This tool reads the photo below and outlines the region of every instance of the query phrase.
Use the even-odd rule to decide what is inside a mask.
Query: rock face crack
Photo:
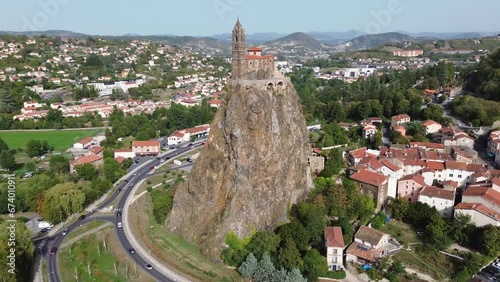
[[[285,78],[283,87],[279,92],[269,91],[257,85],[259,81],[248,84],[243,81],[231,81],[225,101],[221,106],[211,126],[210,136],[187,181],[177,188],[173,208],[166,222],[166,229],[197,245],[206,257],[216,262],[220,261],[220,254],[225,245],[225,236],[230,230],[242,239],[254,230],[271,230],[277,225],[287,221],[286,214],[290,205],[304,198],[312,187],[309,169],[307,164],[308,144],[308,134],[299,98],[289,80]]]

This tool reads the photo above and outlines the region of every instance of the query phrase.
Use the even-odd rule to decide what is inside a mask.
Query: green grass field
[[[16,149],[23,148],[28,141],[33,139],[38,140],[47,140],[50,145],[54,146],[54,150],[59,151],[63,151],[71,147],[76,142],[84,138],[92,136],[98,134],[101,130],[92,129],[92,130],[64,131],[60,130],[50,131],[39,130],[37,131],[6,131],[0,132],[0,137],[6,142],[10,149]]]

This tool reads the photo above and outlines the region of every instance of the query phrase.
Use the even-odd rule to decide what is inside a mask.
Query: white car
[[[122,228],[122,223],[120,222],[118,222],[117,225],[118,228]]]
[[[145,268],[148,270],[151,270],[153,268],[151,264],[147,263],[149,264],[145,264]]]

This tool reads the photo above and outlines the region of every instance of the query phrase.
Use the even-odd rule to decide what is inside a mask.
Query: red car
[[[53,247],[50,251],[50,254],[53,255],[57,252],[57,247]]]
[[[150,170],[152,170],[156,167],[152,166],[151,165]]]

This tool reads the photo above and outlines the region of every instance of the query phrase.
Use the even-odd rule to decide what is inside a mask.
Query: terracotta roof
[[[454,207],[456,211],[457,210],[474,210],[481,213],[485,215],[493,218],[498,221],[500,221],[500,213],[496,212],[495,210],[491,209],[484,205],[479,203],[467,203],[463,202],[458,204]]]
[[[433,125],[437,125],[442,126],[441,124],[433,120],[428,120],[424,122],[421,124],[425,127],[427,127]]]
[[[497,191],[490,187],[470,187],[463,193],[463,197],[482,197],[488,201],[498,206],[500,206],[500,192]]]
[[[410,147],[419,147],[433,149],[443,149],[446,147],[442,144],[426,142],[410,142]]]
[[[395,131],[405,131],[406,133],[406,129],[405,127],[401,125],[398,125],[393,128]]]
[[[397,121],[400,121],[406,119],[410,119],[410,116],[406,114],[402,114],[394,116],[391,118]]]
[[[398,166],[392,163],[387,160],[382,160],[381,163],[385,166],[389,168],[391,170],[395,172],[400,170],[402,169]]]
[[[455,198],[454,192],[440,188],[438,188],[431,186],[426,186],[419,192],[419,197],[422,196],[445,199],[453,201]]]
[[[352,175],[351,174],[351,179],[353,179],[360,182],[379,187],[380,186],[386,183],[388,178],[385,176],[377,173],[371,172],[365,169],[361,170],[360,170]]]
[[[349,154],[354,158],[361,158],[365,157],[367,148],[362,148],[352,151],[350,151]]]
[[[487,170],[487,168],[480,164],[466,164],[466,170],[472,172],[486,172]]]
[[[125,161],[125,158],[120,156],[119,156],[115,158],[118,163],[121,164]]]
[[[89,137],[85,138],[75,143],[78,143],[84,145],[90,143],[94,140],[93,137]]]
[[[132,144],[133,147],[144,146],[160,146],[160,142],[158,140],[155,140],[151,141],[134,141]]]
[[[313,152],[317,154],[322,154],[322,150],[318,148],[313,148],[311,149],[312,151]]]
[[[97,155],[85,155],[72,161],[72,164],[75,165],[79,165],[84,164],[93,163],[102,159],[102,157]]]
[[[454,188],[457,188],[458,186],[458,182],[453,181],[449,180],[447,181],[443,181],[442,184],[444,186],[450,186]]]
[[[90,150],[90,152],[94,154],[98,154],[104,150],[105,148],[101,146],[95,146],[97,147],[92,147]]]
[[[446,169],[461,170],[467,170],[467,164],[465,163],[453,161],[449,161],[445,162]]]
[[[424,177],[418,173],[412,175],[408,175],[400,179],[399,181],[413,181],[421,185],[421,186],[425,186],[426,185],[425,182]]]
[[[327,247],[345,248],[344,247],[344,243],[342,231],[341,227],[331,227],[329,226],[324,229],[325,242]]]
[[[375,249],[369,249],[367,250],[359,248],[360,244],[356,242],[354,242],[346,249],[346,253],[350,254],[367,261],[374,262],[378,261],[378,260],[381,256],[383,252],[383,248]]]
[[[132,152],[132,149],[124,148],[120,149],[117,149],[113,152],[117,153],[121,153],[124,152],[122,153],[128,152]]]
[[[370,243],[373,246],[377,245],[383,237],[386,234],[380,231],[363,225],[359,229],[356,233],[354,237],[361,240],[361,241]]]
[[[262,48],[261,48],[257,46],[253,46],[249,48],[248,51],[262,51]]]
[[[445,166],[443,162],[427,161],[427,167],[434,170],[438,170],[442,171],[445,170]]]

